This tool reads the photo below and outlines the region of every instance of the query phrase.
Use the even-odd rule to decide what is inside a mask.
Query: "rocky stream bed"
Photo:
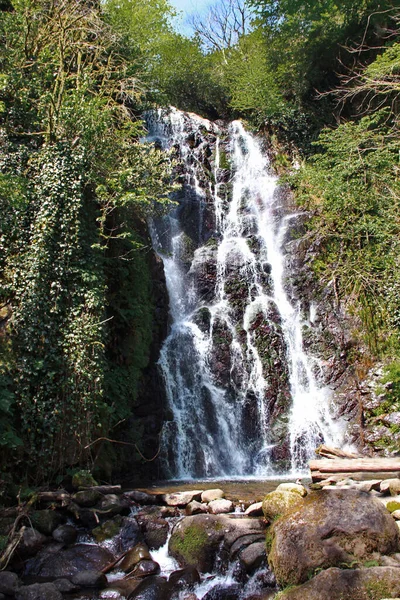
[[[186,489],[169,492],[130,490],[123,491],[120,486],[94,486],[67,491],[40,492],[18,506],[0,509],[0,533],[7,542],[1,559],[0,598],[22,600],[102,599],[107,598],[138,600],[266,600],[270,598],[285,600],[379,600],[400,596],[400,478],[386,480],[358,481],[346,480],[306,486],[287,482],[276,485],[257,503],[248,497],[229,499],[222,489]]]

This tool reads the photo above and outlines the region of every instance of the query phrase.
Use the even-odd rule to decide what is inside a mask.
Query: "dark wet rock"
[[[150,549],[158,549],[166,543],[169,530],[169,523],[164,519],[150,515],[146,515],[144,516],[138,516],[137,521],[140,526],[146,543]]]
[[[397,598],[400,594],[400,584],[399,569],[392,567],[371,567],[363,569],[350,569],[342,570],[338,568],[330,568],[318,574],[314,578],[300,586],[283,592],[280,596],[281,600],[328,600],[362,600],[366,599],[379,600],[386,598]]]
[[[32,576],[53,579],[64,578],[69,578],[81,571],[88,570],[96,570],[100,571],[113,560],[113,555],[107,550],[98,546],[83,544],[79,544],[66,549],[58,549],[54,552],[50,552],[46,549],[43,550],[35,557],[26,562],[24,574],[27,576]]]
[[[191,587],[195,585],[200,582],[200,576],[198,570],[192,566],[187,566],[189,567],[172,572],[168,580],[170,585],[174,587],[174,589],[181,589],[187,587]]]
[[[266,550],[265,541],[254,543],[248,546],[240,552],[239,557],[241,562],[244,566],[247,573],[251,573],[256,569],[262,564],[266,562]]]
[[[76,503],[71,502],[68,506],[68,510],[73,516],[75,520],[88,529],[92,529],[98,526],[99,522],[99,519],[94,508],[87,508],[78,506]]]
[[[239,598],[242,588],[240,584],[227,585],[220,584],[213,587],[203,598],[203,600],[236,600]]]
[[[129,575],[131,577],[140,579],[146,577],[154,575],[158,575],[160,572],[160,565],[156,562],[152,560],[141,560],[134,568]]]
[[[33,511],[30,515],[30,519],[33,527],[46,536],[50,536],[53,532],[64,520],[62,516],[56,512],[52,510],[42,510],[38,511]]]
[[[124,552],[133,547],[142,541],[142,534],[141,529],[137,522],[135,518],[131,517],[123,517],[122,521],[122,525],[120,531],[118,541],[118,549],[120,552]]]
[[[15,573],[7,571],[0,571],[0,593],[8,595],[13,595],[19,587],[20,587],[21,583],[18,577]]]
[[[88,489],[89,490],[84,490],[76,492],[72,497],[73,501],[77,504],[82,507],[92,507],[96,505],[100,500],[102,498],[102,494],[96,490]]]
[[[107,515],[128,514],[130,509],[130,505],[129,501],[121,496],[117,496],[116,494],[106,494],[101,500],[99,504],[99,508],[103,514],[106,513]]]
[[[237,556],[239,552],[240,552],[252,544],[262,541],[264,544],[264,551],[265,549],[265,534],[262,530],[262,532],[245,535],[240,536],[230,547],[230,560],[234,560]]]
[[[73,575],[71,579],[72,583],[82,588],[88,588],[103,589],[107,584],[107,577],[101,571],[93,570],[83,570]]]
[[[64,594],[68,593],[72,593],[78,590],[79,590],[79,586],[72,583],[71,580],[64,578],[60,578],[62,579],[57,579],[51,583],[55,586],[57,590]]]
[[[151,560],[151,556],[148,549],[147,545],[142,543],[138,543],[135,547],[128,551],[128,552],[120,564],[119,568],[126,573],[132,571],[135,566],[142,560]]]
[[[265,529],[265,525],[260,519],[238,517],[234,515],[200,515],[187,516],[177,523],[173,529],[169,543],[169,551],[181,566],[193,565],[201,572],[212,572],[217,556],[221,560],[225,555],[227,559],[231,547],[241,537],[252,534],[261,534]]]
[[[188,504],[185,509],[185,513],[190,516],[191,515],[206,513],[208,512],[208,509],[206,504],[205,503],[201,503],[194,500]]]
[[[55,587],[53,583],[43,583],[41,584],[38,583],[22,587],[16,592],[15,597],[16,600],[62,600],[62,595],[60,591]]]
[[[157,505],[157,496],[152,494],[136,490],[128,491],[122,495],[138,504],[143,505]]]
[[[18,554],[23,558],[33,556],[47,543],[48,539],[47,537],[35,529],[30,527],[26,527],[23,532],[21,539],[18,545]]]
[[[279,584],[283,586],[301,584],[317,569],[346,564],[350,565],[376,557],[376,553],[390,554],[399,550],[399,530],[394,520],[379,500],[365,493],[350,489],[346,490],[333,490],[318,491],[303,499],[302,504],[284,515],[271,527],[272,547],[268,559],[273,569]]]
[[[66,545],[70,545],[76,542],[77,536],[77,532],[76,528],[71,525],[65,524],[67,525],[60,525],[53,531],[52,536],[54,540],[62,544]]]
[[[169,600],[171,593],[170,588],[165,579],[159,576],[151,576],[141,581],[139,585],[135,589],[128,597],[128,600]]]

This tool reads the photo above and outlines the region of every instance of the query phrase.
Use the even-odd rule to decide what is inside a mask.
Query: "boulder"
[[[114,557],[107,549],[97,546],[85,544],[78,544],[67,549],[53,548],[46,548],[40,552],[37,556],[27,561],[25,565],[24,576],[38,577],[50,579],[69,578],[81,571],[90,570],[95,570],[100,571],[112,561]]]
[[[28,586],[24,586],[20,588],[15,594],[15,600],[62,600],[62,595],[52,583],[43,583],[41,584],[37,583]]]
[[[320,573],[306,583],[296,588],[281,592],[279,600],[377,600],[381,600],[385,598],[395,598],[400,595],[400,585],[399,568],[389,567],[372,567],[363,569],[350,569],[342,570],[338,568],[330,568]]]
[[[225,495],[222,489],[212,489],[204,491],[201,495],[201,502],[208,503],[208,502],[222,498],[224,498]]]
[[[166,543],[169,531],[169,523],[164,519],[151,514],[149,515],[137,515],[137,521],[140,526],[143,533],[144,539],[149,548],[154,549],[158,549]]]
[[[76,528],[71,525],[65,524],[67,525],[60,525],[52,532],[52,536],[54,540],[62,544],[66,545],[70,545],[75,543],[77,538],[77,532]]]
[[[37,511],[33,511],[30,515],[31,525],[41,533],[47,536],[51,536],[53,532],[64,520],[62,516],[53,510],[41,510]]]
[[[202,490],[195,490],[193,491],[188,491],[165,494],[163,497],[164,502],[169,506],[175,506],[184,507],[188,504],[193,500],[200,500],[202,494]]]
[[[105,512],[108,516],[123,514],[121,513],[129,514],[130,509],[130,505],[129,500],[121,496],[114,494],[108,494],[103,496],[99,504],[100,511],[104,514]]]
[[[0,571],[0,593],[7,595],[13,596],[18,589],[20,587],[21,583],[16,573],[5,571]]]
[[[394,520],[383,507],[380,501],[366,493],[351,489],[347,490],[323,490],[313,493],[303,500],[301,505],[282,516],[271,528],[272,547],[268,559],[281,586],[294,585],[305,582],[316,570],[333,566],[352,565],[376,557],[376,553],[388,554],[398,551],[399,539],[399,531]]]
[[[266,552],[265,541],[253,543],[248,546],[240,552],[239,557],[240,561],[243,565],[247,573],[251,573],[255,571],[262,564],[266,562]]]
[[[126,573],[131,572],[138,563],[143,560],[151,560],[151,556],[149,552],[148,548],[146,544],[140,543],[130,550],[128,552],[120,564],[119,568]]]
[[[265,524],[261,520],[233,515],[206,515],[200,514],[185,517],[174,526],[169,543],[169,552],[178,562],[183,567],[190,565],[194,566],[201,572],[212,572],[217,556],[228,555],[235,542],[243,537],[255,534],[259,538],[264,536]]]
[[[296,508],[302,504],[305,501],[299,493],[285,490],[275,490],[266,495],[262,504],[262,509],[266,519],[271,522],[292,509]]]
[[[72,576],[71,581],[73,584],[82,588],[88,588],[103,589],[107,584],[107,577],[101,571],[93,570],[84,570],[79,572]]]
[[[141,530],[135,518],[131,517],[123,517],[122,522],[122,526],[119,533],[118,544],[120,552],[125,552],[136,545],[142,541],[142,535]]]
[[[234,510],[234,506],[232,501],[221,498],[222,499],[217,499],[209,502],[208,507],[210,514],[220,514],[229,513]]]
[[[305,497],[307,495],[307,491],[303,485],[294,483],[288,483],[287,482],[280,484],[276,489],[276,491],[286,491],[296,493],[300,495],[301,497]]]
[[[35,529],[30,527],[25,527],[22,532],[22,536],[20,541],[18,545],[18,551],[19,555],[23,558],[36,555],[48,540],[48,538],[44,535]]]

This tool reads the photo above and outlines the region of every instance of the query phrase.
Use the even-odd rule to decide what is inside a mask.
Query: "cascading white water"
[[[281,469],[299,471],[321,441],[339,445],[342,434],[340,424],[333,419],[330,410],[330,391],[318,384],[314,372],[317,363],[303,351],[301,310],[290,302],[284,281],[290,276],[285,266],[284,239],[296,215],[285,215],[278,192],[276,177],[270,172],[268,159],[256,138],[245,131],[240,122],[233,122],[226,133],[208,121],[172,109],[169,113],[161,111],[148,120],[150,139],[156,139],[165,147],[175,147],[184,166],[183,192],[178,199],[179,205],[168,217],[153,224],[152,229],[155,247],[163,258],[170,301],[171,331],[162,348],[160,362],[173,419],[166,424],[163,434],[165,466],[170,476],[178,478],[228,476],[268,476]],[[230,170],[220,163],[222,152]]]

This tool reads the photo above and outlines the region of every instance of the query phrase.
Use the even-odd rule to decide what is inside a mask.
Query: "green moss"
[[[97,486],[98,484],[89,471],[85,470],[80,470],[75,473],[72,478],[72,486],[76,489],[82,488],[86,487]]]
[[[170,550],[174,553],[182,556],[188,564],[196,564],[200,548],[207,542],[208,538],[206,531],[202,528],[194,524],[186,528],[183,536],[174,536],[170,542]]]

